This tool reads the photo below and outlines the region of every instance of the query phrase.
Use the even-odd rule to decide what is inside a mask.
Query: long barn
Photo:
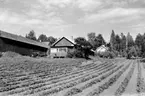
[[[44,44],[43,43],[28,39],[24,37],[20,36],[5,32],[0,30],[0,52],[3,52],[10,51],[18,53],[22,55],[27,55],[31,56],[34,52],[38,52],[43,54],[43,53],[48,55],[49,53],[50,47],[48,45]]]

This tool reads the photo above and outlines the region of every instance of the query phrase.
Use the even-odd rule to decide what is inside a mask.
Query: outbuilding
[[[102,53],[108,51],[109,48],[104,45],[101,46],[96,49],[96,53]]]
[[[50,50],[50,47],[47,45],[43,43],[28,39],[24,37],[16,35],[6,32],[0,30],[0,52],[3,52],[10,51],[18,53],[22,55],[27,55],[31,56],[35,53],[37,52],[39,53],[48,55]]]

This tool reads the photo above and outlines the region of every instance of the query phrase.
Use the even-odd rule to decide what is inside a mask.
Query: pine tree
[[[139,34],[136,36],[135,43],[139,48],[141,50],[143,43],[143,36],[140,34]]]
[[[116,35],[115,38],[116,43],[114,44],[115,48],[116,51],[120,52],[120,48],[121,40],[119,36],[120,35]]]
[[[127,48],[134,46],[134,41],[132,37],[128,31],[127,38]]]
[[[126,48],[126,37],[122,32],[121,34],[121,44],[120,42],[121,51],[124,51]]]
[[[116,47],[114,46],[116,41],[115,40],[115,34],[114,30],[112,30],[111,37],[110,38],[110,42],[111,48],[112,50]]]

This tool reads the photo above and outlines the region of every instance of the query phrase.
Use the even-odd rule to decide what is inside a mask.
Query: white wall
[[[57,48],[51,48],[51,53],[57,53]]]

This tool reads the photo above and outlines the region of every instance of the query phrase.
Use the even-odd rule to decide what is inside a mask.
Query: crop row
[[[123,67],[123,65],[119,67],[117,68],[119,69],[115,69],[108,73],[102,76],[101,77],[94,80],[90,82],[79,88],[74,88],[69,91],[64,95],[66,96],[71,96],[75,94],[77,94],[90,87],[93,86],[93,85],[98,83],[110,76],[110,75],[114,73],[122,67]],[[101,74],[100,73],[100,75],[101,75]]]
[[[96,73],[101,72],[108,69],[109,68],[113,68],[113,64],[112,66],[108,65],[110,66],[105,66],[100,69],[101,68],[99,68],[95,70],[90,73],[85,73],[84,75],[80,75],[72,78],[68,78],[64,81],[63,79],[62,82],[60,82],[57,84],[52,85],[54,86],[50,85],[49,88],[46,84],[47,87],[37,89],[35,92],[41,92],[39,91],[49,90],[47,89],[51,90],[50,89],[52,90],[57,88],[58,85],[58,87],[62,86],[60,87],[64,86],[65,88],[66,89],[69,85],[71,88],[72,84],[74,86],[77,84],[81,83],[83,79],[91,77],[93,75],[98,74]],[[33,88],[35,88],[34,86]],[[53,89],[51,89],[52,87]]]
[[[42,87],[50,84],[53,84],[54,83],[54,84],[60,81],[68,80],[68,79],[75,78],[75,77],[81,76],[82,74],[85,74],[85,73],[81,73],[81,74],[74,74],[74,75],[71,75],[69,77],[64,77],[64,78],[56,78],[56,80],[53,79],[49,79],[43,83],[44,82],[34,83],[33,81],[32,85],[31,85],[32,87],[30,87],[27,90],[34,90],[34,89],[37,89],[37,88],[40,89]],[[88,70],[88,72],[87,72],[88,74],[91,72],[104,68],[106,68],[110,66],[113,66],[108,64],[105,64],[105,63],[104,64],[100,66],[100,65],[99,66],[95,66],[94,68],[91,68],[90,70]],[[28,84],[21,85],[21,87],[26,87],[30,85],[29,83]],[[17,93],[17,91],[13,91],[13,92],[11,92],[12,95],[13,93]],[[18,92],[20,91],[20,92],[26,91],[26,89],[24,90],[23,91],[19,90]],[[32,86],[32,85],[35,85],[35,86]],[[48,84],[47,82],[49,82]],[[107,66],[105,67],[105,66]],[[91,69],[92,69],[92,70]],[[36,85],[35,85],[36,84]],[[40,91],[40,90],[39,90]]]
[[[121,96],[125,90],[133,74],[135,67],[135,63],[133,63],[132,67],[128,73],[124,80],[116,91],[115,94],[115,96]]]
[[[28,78],[28,76],[21,76],[23,78],[16,78],[18,79],[15,78],[13,82],[11,79],[11,82],[7,81],[7,83],[13,83],[21,81],[19,82],[24,81],[28,80],[28,81],[30,80],[25,78]],[[29,78],[30,77],[31,77],[30,75]],[[44,80],[44,79],[43,78],[43,80]]]
[[[59,92],[67,88],[70,88],[77,85],[81,83],[83,83],[87,81],[97,77],[113,69],[117,71],[119,69],[124,65],[117,67],[117,65],[112,68],[110,68],[108,69],[93,75],[87,76],[89,77],[84,77],[78,80],[76,80],[72,82],[71,82],[68,84],[58,87],[48,91],[42,93],[42,96],[45,96]],[[115,69],[113,68],[118,67]]]
[[[13,74],[17,71],[19,70],[20,71],[25,72],[30,72],[27,74],[31,75],[31,74],[35,75],[39,74],[39,71],[41,75],[41,73],[45,73],[44,74],[51,71],[52,72],[58,69],[65,69],[69,68],[70,70],[70,66],[72,69],[72,67],[79,66],[81,64],[79,60],[78,61],[76,60],[70,60],[68,63],[68,60],[66,64],[66,61],[62,60],[59,60],[59,62],[53,62],[57,60],[53,60],[52,62],[37,62],[35,59],[34,61],[30,60],[23,60],[16,62],[17,60],[16,61],[12,60],[13,61],[8,60],[4,61],[4,64],[2,61],[4,60],[2,60],[0,66],[1,64],[3,70],[2,70],[1,74],[2,72],[6,73],[3,75],[8,77],[12,76],[11,77],[21,76],[21,73],[20,76],[18,71],[17,73],[19,74],[17,75],[18,74]],[[15,72],[13,73],[11,72]],[[62,64],[59,64],[60,63]]]
[[[69,75],[65,75],[64,73],[64,75],[52,78],[44,79],[40,81],[42,82],[38,82],[41,80],[34,82],[30,83],[29,81],[28,84],[23,85],[21,86],[26,86],[24,87],[31,85],[40,84],[41,83],[45,83],[49,81],[49,82],[52,81],[51,84],[53,82],[57,82],[58,80],[61,81],[64,79],[71,78],[69,77],[74,77],[76,75],[80,75],[84,74],[83,71],[77,71]],[[96,68],[100,68],[105,66],[109,64],[107,64],[103,63],[105,64],[95,66],[90,68],[84,71],[88,72],[96,70]]]
[[[130,64],[128,64],[128,65],[118,72],[116,73],[118,74],[116,74],[112,77],[106,82],[98,87],[98,88],[87,94],[87,96],[96,96],[97,94],[97,96],[105,90],[107,89],[114,84],[125,71],[129,68]]]
[[[69,73],[67,72],[63,74],[58,74],[60,75],[56,74],[57,75],[52,74],[53,78],[54,80],[54,78],[58,78],[63,76],[64,77],[71,75],[73,75],[75,73],[79,73],[83,72],[87,70],[89,70],[94,67],[99,66],[101,66],[101,64],[97,65],[99,64],[96,64],[92,63],[94,64],[90,64],[80,67],[78,67],[78,70],[75,70]],[[45,79],[45,78],[48,79],[49,75],[47,74],[44,75],[46,76],[42,78]],[[105,63],[107,62],[103,63],[103,64],[107,64]],[[41,75],[41,77],[42,77],[42,76]]]
[[[66,76],[66,75],[72,75],[72,73],[74,73],[74,72],[66,72],[66,74],[65,73],[62,74],[61,72],[58,73],[59,74],[55,73],[55,74],[52,74],[52,73],[47,76],[47,79],[48,79],[48,77],[52,79],[58,78],[63,76]],[[80,69],[80,70],[76,70],[76,72],[78,72],[79,73],[79,71],[83,71],[88,69],[92,67],[93,64],[89,64],[90,66],[87,69]],[[21,78],[15,79],[15,81],[12,82],[18,82],[18,81],[22,81],[22,79]],[[46,75],[46,73],[43,72],[43,74],[45,74]],[[42,79],[44,81],[45,79],[44,78]],[[40,80],[41,78],[39,78],[39,76],[38,77]],[[94,66],[96,66],[95,64]],[[67,70],[67,69],[66,69]],[[57,74],[57,75],[56,74]],[[58,76],[57,76],[58,75]],[[41,76],[40,76],[41,77]],[[25,78],[25,77],[24,78]],[[29,81],[29,80],[28,80]],[[9,83],[10,83],[10,82]]]

